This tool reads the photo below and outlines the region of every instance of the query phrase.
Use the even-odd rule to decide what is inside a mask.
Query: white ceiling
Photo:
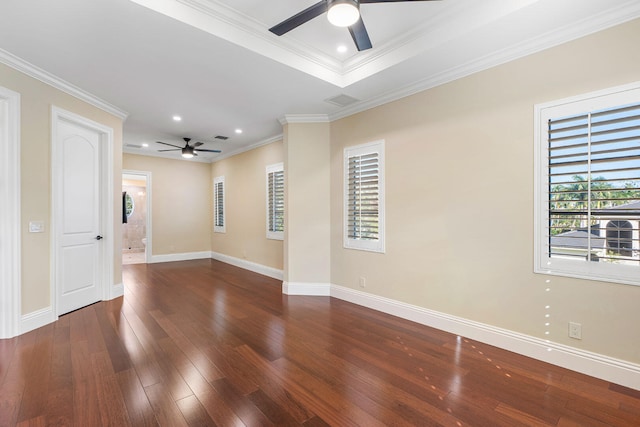
[[[0,2],[0,60],[46,81],[63,80],[57,85],[72,93],[88,93],[129,114],[124,125],[124,148],[126,152],[179,157],[179,152],[157,153],[163,147],[153,141],[183,145],[182,136],[206,143],[202,148],[223,150],[222,154],[201,153],[197,160],[213,161],[278,138],[281,133],[280,119],[333,120],[594,32],[640,16],[640,0],[466,0],[412,1],[361,5],[361,13],[373,44],[373,49],[357,53],[347,30],[331,26],[322,15],[279,38],[267,29],[311,5],[317,0],[13,0]],[[359,100],[345,108],[325,101],[342,93]],[[230,137],[223,143],[214,139],[216,134]],[[340,43],[348,47],[344,54],[335,50]],[[184,120],[175,123],[170,117],[178,113]],[[134,148],[144,143],[150,144],[149,148]],[[244,129],[242,134],[234,134],[236,128]]]

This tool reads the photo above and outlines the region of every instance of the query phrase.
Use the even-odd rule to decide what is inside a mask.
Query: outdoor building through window
[[[536,250],[536,271],[628,283],[640,284],[640,86],[629,86],[595,94],[536,107],[538,134],[536,139],[538,155]]]
[[[384,243],[384,140],[371,143],[345,148],[344,155],[345,190],[344,237],[344,247],[378,252],[384,252],[385,248]]]
[[[267,189],[266,193],[267,197],[267,238],[281,240],[284,238],[284,174],[283,163],[267,166],[266,170],[267,178]]]

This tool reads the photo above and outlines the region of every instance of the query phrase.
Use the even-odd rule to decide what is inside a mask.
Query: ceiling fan
[[[182,139],[186,142],[184,147],[180,147],[172,144],[166,143],[160,141],[156,141],[157,143],[174,147],[177,148],[172,149],[157,150],[160,152],[172,151],[176,151],[181,150],[181,154],[183,158],[191,158],[198,155],[197,152],[202,152],[221,153],[221,150],[197,149],[195,148],[204,144],[201,142],[196,142],[192,145],[189,144],[191,138],[186,137]]]
[[[358,51],[370,49],[372,45],[359,11],[360,4],[415,1],[439,1],[437,0],[322,0],[269,29],[270,32],[280,36],[326,12],[329,22],[336,26],[343,27],[348,27],[350,33]]]

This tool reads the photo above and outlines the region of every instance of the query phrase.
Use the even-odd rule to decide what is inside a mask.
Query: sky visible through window
[[[623,262],[640,260],[640,241],[638,234],[640,227],[640,104],[633,104],[550,120],[548,130],[549,220],[550,255],[558,254],[584,259]]]
[[[640,104],[625,107],[591,113],[591,171],[592,179],[601,177],[605,180],[611,182],[614,187],[624,188],[625,183],[635,181],[636,188],[640,179]],[[553,139],[558,141],[549,145],[554,157],[564,156],[550,162],[551,173],[556,175],[549,177],[552,185],[563,182],[575,175],[585,175],[589,172],[587,163],[588,157],[589,133],[588,123],[589,114],[553,120],[550,126],[550,131],[553,135]],[[622,160],[624,157],[634,157],[627,160]],[[615,166],[613,171],[611,162],[615,162]],[[601,162],[608,158],[610,162]],[[569,165],[563,164],[570,161]]]

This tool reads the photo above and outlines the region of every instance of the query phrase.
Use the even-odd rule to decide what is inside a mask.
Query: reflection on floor
[[[142,264],[146,262],[145,257],[145,253],[143,252],[129,252],[121,254],[123,255],[122,263],[123,265],[128,264]]]

